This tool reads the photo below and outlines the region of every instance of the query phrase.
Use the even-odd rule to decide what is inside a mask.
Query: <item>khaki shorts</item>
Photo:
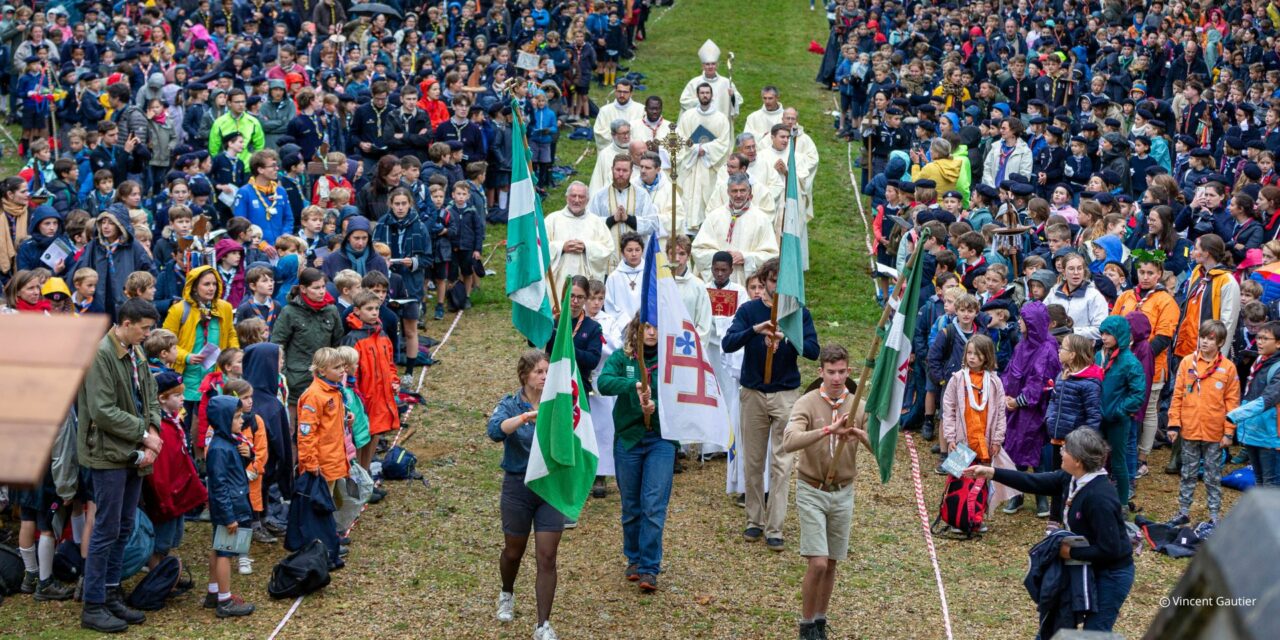
[[[836,492],[827,492],[815,488],[801,480],[797,480],[796,505],[800,527],[800,555],[806,557],[826,557],[839,562],[847,558],[854,503],[853,483]]]

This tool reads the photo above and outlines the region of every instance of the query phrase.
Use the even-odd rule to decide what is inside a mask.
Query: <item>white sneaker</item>
[[[533,635],[534,640],[559,640],[558,634],[555,631],[551,626],[549,621],[547,621],[535,628]]]
[[[498,606],[496,616],[497,620],[504,622],[509,622],[514,619],[515,609],[515,598],[514,593],[501,592],[498,601]]]
[[[253,572],[253,559],[248,556],[239,556],[238,563],[238,571],[240,575],[251,575]]]

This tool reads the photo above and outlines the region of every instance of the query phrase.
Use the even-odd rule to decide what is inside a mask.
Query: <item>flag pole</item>
[[[513,109],[512,108],[513,116],[521,125],[523,140],[526,151],[524,160],[528,168],[529,174],[531,178],[535,175],[529,152],[528,128],[526,123],[520,110],[514,107],[519,104],[513,97],[512,103]],[[560,299],[557,293],[553,276],[550,264],[546,264],[545,277],[548,286],[553,309],[553,315],[558,315],[560,311],[559,303]]]
[[[858,380],[850,414],[856,420],[859,409],[866,394],[868,380],[874,370],[879,351],[882,345],[881,332],[891,319],[896,310],[893,304],[886,304],[875,330],[875,334]],[[923,233],[918,240],[905,269],[898,277],[894,291],[902,293],[907,274],[918,267],[926,237]],[[842,439],[838,443],[832,458],[824,475],[823,488],[829,487],[834,480],[836,469],[836,462],[842,453],[847,441]]]
[[[767,349],[763,375],[763,383],[767,385],[771,383],[772,366],[775,347],[770,347],[766,338]],[[781,248],[784,231],[786,224],[786,207],[784,201],[784,207],[779,216],[779,223],[775,228],[775,243]],[[772,298],[770,323],[773,330],[777,332],[778,298],[776,288]],[[789,148],[794,148],[795,141],[793,137],[789,142]],[[765,287],[767,292],[767,283],[762,283]],[[788,171],[793,170],[788,164]],[[779,250],[779,259],[781,256],[781,250]]]
[[[639,370],[640,368],[642,389],[645,393],[650,391],[650,378],[644,355],[644,327],[646,323],[639,322],[633,339],[634,343],[632,346],[635,352]],[[651,415],[643,413],[643,406],[642,411],[644,422],[647,429],[650,425]]]

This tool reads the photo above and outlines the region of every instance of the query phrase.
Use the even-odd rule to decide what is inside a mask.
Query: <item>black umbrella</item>
[[[371,15],[382,14],[399,19],[403,18],[401,13],[394,8],[386,4],[380,3],[363,3],[352,6],[347,13],[358,15],[365,14]]]

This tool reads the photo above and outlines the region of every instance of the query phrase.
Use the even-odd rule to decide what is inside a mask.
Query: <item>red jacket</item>
[[[354,347],[359,354],[359,364],[357,372],[355,390],[364,406],[369,422],[370,435],[375,435],[400,428],[399,414],[395,399],[394,383],[398,379],[392,343],[378,324],[365,326],[353,312],[346,319],[349,330],[343,341],[343,345]]]
[[[163,415],[159,432],[163,443],[160,453],[153,466],[153,472],[144,478],[144,489],[146,512],[153,522],[162,523],[181,516],[207,501],[207,491],[199,479],[187,447],[185,433],[175,416]]]

